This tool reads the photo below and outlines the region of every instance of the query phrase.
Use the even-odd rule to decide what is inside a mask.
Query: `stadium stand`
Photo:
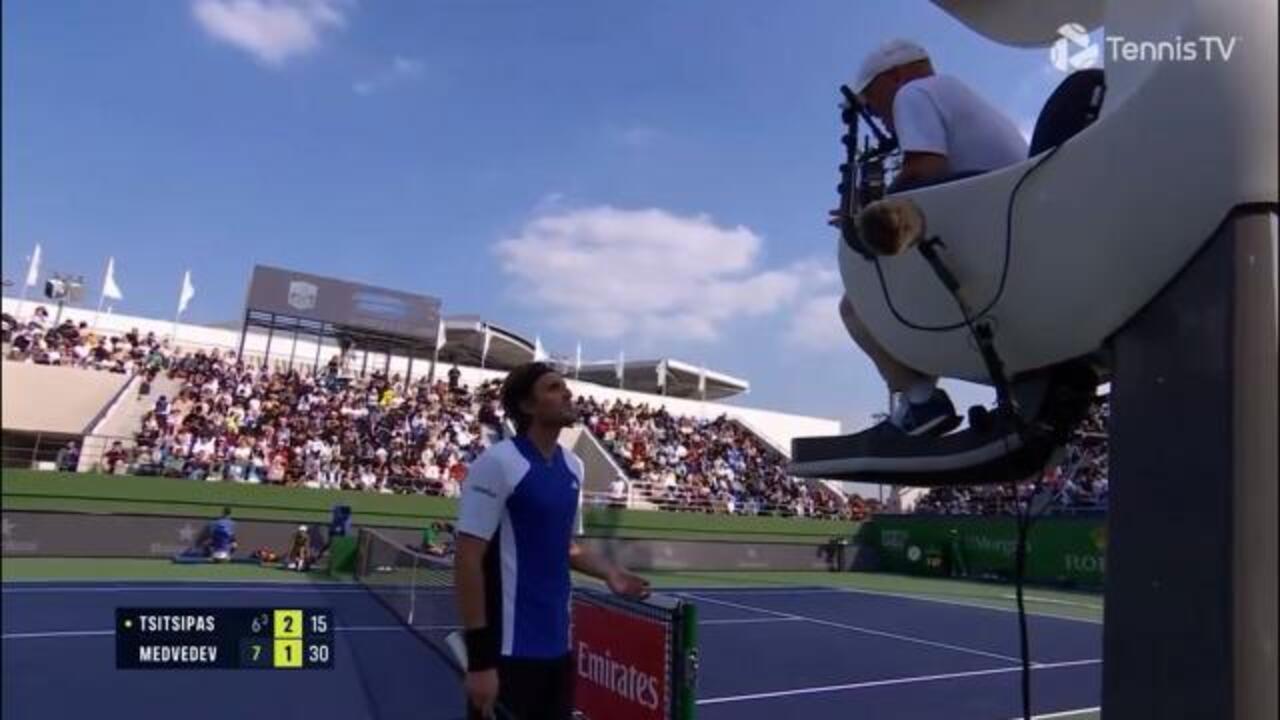
[[[5,359],[16,362],[29,362],[41,365],[60,366],[94,369],[130,375],[140,372],[154,374],[164,367],[173,355],[169,340],[159,338],[154,332],[142,333],[136,328],[120,334],[106,333],[91,329],[88,322],[66,319],[55,325],[44,307],[36,306],[30,316],[22,321],[6,312],[3,316],[3,342]]]
[[[1108,452],[1106,427],[1109,416],[1109,397],[1098,398],[1085,422],[1075,430],[1061,462],[1045,474],[1042,492],[1048,494],[1049,507],[1056,511],[1097,511],[1106,509],[1108,486]],[[972,487],[932,489],[916,502],[914,513],[956,515],[978,515],[1011,514],[1016,507],[1032,502],[1035,487],[1033,482],[1018,483],[1016,499],[1012,487],[1006,484]]]
[[[79,469],[396,493],[457,494],[469,461],[491,441],[503,422],[496,392],[503,370],[439,368],[440,379],[417,374],[408,386],[389,357],[381,369],[355,376],[353,357],[340,364],[337,348],[310,347],[300,354],[295,339],[285,362],[278,343],[270,358],[247,348],[243,361],[222,342],[173,342],[155,327],[93,332],[82,315],[52,328],[46,307],[36,304],[24,322],[5,314],[5,354],[31,367],[40,364],[107,371],[114,375],[139,373],[154,392],[141,398],[121,390],[84,430],[110,438],[87,437],[79,452]],[[784,448],[793,434],[811,431],[801,422],[777,413],[609,388],[593,382],[571,382],[585,422],[563,441],[588,461],[587,503],[677,511],[860,519],[886,508],[882,501],[845,493],[834,484],[786,476]],[[1048,476],[1057,508],[1091,508],[1106,500],[1105,402],[1069,448],[1063,464]],[[1010,507],[1007,486],[921,492],[914,511],[959,514],[1000,512]],[[187,325],[183,334],[210,334],[226,330]],[[294,355],[323,357],[324,363],[294,362]]]
[[[590,397],[579,397],[578,402],[585,425],[603,442],[627,473],[639,494],[662,509],[750,514],[771,513],[795,516],[838,517],[852,513],[844,496],[824,486],[796,480],[785,474],[786,459],[739,423],[724,416],[708,420],[670,414],[665,408],[618,401],[602,403]]]
[[[155,408],[143,420],[134,463],[138,474],[163,474],[199,479],[222,479],[323,488],[344,488],[389,493],[426,493],[456,497],[469,462],[491,442],[502,423],[494,381],[472,390],[460,384],[420,380],[407,386],[401,377],[374,373],[364,378],[343,377],[335,361],[315,375],[308,370],[277,370],[237,361],[232,353],[199,352],[180,358],[169,373],[183,382],[177,397],[157,397]]]

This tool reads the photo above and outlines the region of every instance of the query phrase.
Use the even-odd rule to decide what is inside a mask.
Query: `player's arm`
[[[510,490],[499,463],[490,455],[483,455],[471,464],[459,503],[458,536],[454,567],[457,603],[464,628],[468,657],[468,672],[492,670],[497,664],[501,639],[494,628],[488,628],[485,592],[484,560],[488,545],[500,522]]]
[[[602,556],[575,542],[570,544],[569,557],[571,567],[577,571],[605,581],[613,592],[631,597],[642,598],[649,594],[649,585],[647,580],[629,572]]]
[[[900,170],[889,187],[890,192],[905,187],[909,187],[945,176],[950,172],[948,159],[945,155],[929,152],[905,152]]]
[[[464,628],[469,631],[486,628],[487,616],[484,591],[483,563],[488,544],[487,540],[464,533],[459,536],[456,546],[455,563],[455,580],[457,599],[461,621]]]
[[[628,572],[605,557],[575,542],[571,542],[569,550],[569,561],[572,569],[605,581],[613,592],[630,597],[643,598],[649,594],[648,582],[643,578]],[[579,492],[577,509],[574,520],[574,531],[577,536],[582,536],[584,529],[582,510],[582,496]],[[583,475],[580,462],[577,466],[580,483]]]

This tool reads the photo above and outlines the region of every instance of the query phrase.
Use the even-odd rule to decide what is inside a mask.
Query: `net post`
[[[371,535],[363,528],[359,528],[357,536],[357,547],[355,564],[355,578],[358,582],[368,575],[368,570],[367,565],[369,557],[369,547],[371,540]]]
[[[407,616],[408,624],[412,629],[414,622],[418,582],[418,570],[420,563],[420,558],[415,554],[411,556],[413,560],[411,574],[411,579],[408,590],[409,592],[409,608]]]
[[[676,669],[678,687],[680,696],[677,709],[677,720],[695,720],[696,712],[697,685],[699,664],[697,635],[697,606],[689,602],[681,602],[675,619],[679,643],[677,649],[678,655]]]

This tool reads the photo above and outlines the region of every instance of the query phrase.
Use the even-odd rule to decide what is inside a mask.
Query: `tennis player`
[[[557,443],[561,431],[579,420],[566,380],[549,364],[537,362],[518,367],[507,376],[501,394],[503,407],[517,429],[516,436],[491,446],[472,463],[462,490],[457,528],[455,569],[456,591],[465,637],[468,670],[465,682],[469,718],[492,718],[495,702],[519,720],[570,720],[573,707],[573,670],[569,638],[571,568],[605,581],[614,593],[640,599],[648,594],[648,582],[574,543],[574,535],[581,532],[581,486],[584,478],[583,461]]]
[[[294,534],[286,560],[287,569],[305,572],[310,568],[311,560],[311,550],[310,539],[307,526],[301,524]]]
[[[216,520],[211,522],[206,529],[204,542],[205,550],[214,562],[226,562],[230,560],[237,547],[235,532],[235,523],[231,516],[232,512],[229,507],[225,507],[220,517]]]

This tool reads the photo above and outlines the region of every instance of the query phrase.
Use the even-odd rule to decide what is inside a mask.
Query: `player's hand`
[[[827,224],[836,228],[841,228],[845,221],[846,215],[842,210],[838,209],[829,210]]]
[[[482,718],[493,718],[500,685],[496,668],[482,671],[468,672],[464,682],[465,691],[471,706],[478,710]]]
[[[607,577],[607,585],[614,593],[636,599],[642,599],[648,596],[650,592],[648,581],[637,575],[615,568]]]

